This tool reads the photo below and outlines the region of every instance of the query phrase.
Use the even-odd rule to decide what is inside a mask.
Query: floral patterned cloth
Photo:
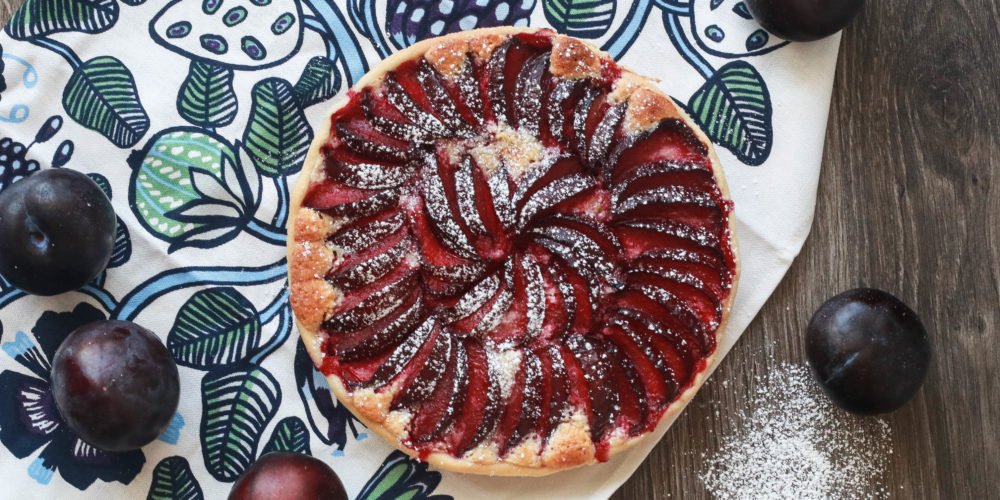
[[[285,235],[289,190],[329,100],[353,84],[382,57],[427,37],[480,27],[509,24],[543,26],[591,40],[637,71],[657,78],[718,145],[736,203],[743,263],[741,290],[719,350],[725,354],[781,278],[807,234],[811,221],[838,38],[810,44],[786,44],[757,27],[740,0],[313,0],[28,0],[0,34],[0,190],[42,168],[72,168],[88,173],[111,197],[119,218],[115,251],[108,270],[84,289],[56,297],[31,297],[0,281],[0,461],[5,488],[23,498],[223,498],[237,477],[262,453],[280,449],[312,454],[330,463],[356,498],[604,498],[627,479],[656,442],[652,440],[602,465],[540,479],[483,478],[435,472],[376,439],[334,399],[295,335],[286,291]],[[106,317],[133,320],[159,333],[181,368],[182,396],[177,415],[159,440],[136,452],[105,454],[79,440],[56,413],[48,381],[51,358],[61,339],[79,325]]]

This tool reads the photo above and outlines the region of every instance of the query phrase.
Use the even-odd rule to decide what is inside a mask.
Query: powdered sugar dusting
[[[614,207],[615,214],[622,214],[650,204],[689,204],[704,207],[716,207],[715,202],[710,195],[680,186],[667,186],[641,192],[623,200]]]
[[[516,378],[517,373],[521,368],[521,363],[522,355],[520,349],[508,349],[500,350],[495,346],[488,344],[486,352],[490,359],[490,365],[496,367],[497,383],[499,384],[502,400],[506,401],[510,397],[513,384]]]
[[[883,472],[892,450],[889,425],[884,419],[872,417],[856,417],[836,408],[817,386],[807,368],[801,365],[781,364],[764,379],[760,380],[742,429],[737,433],[725,437],[721,449],[706,461],[706,467],[700,476],[711,494],[720,498],[745,499],[778,499],[885,498],[889,492],[883,481]]]
[[[525,274],[526,280],[526,286],[527,306],[526,313],[528,321],[527,324],[527,336],[532,339],[540,335],[545,318],[546,306],[546,292],[544,288],[541,269],[535,260],[525,255],[521,262],[521,266]]]
[[[494,274],[483,280],[477,283],[465,293],[461,297],[450,313],[447,317],[449,321],[457,320],[468,316],[484,305],[497,291],[500,285],[500,277]]]
[[[488,137],[486,141],[473,145],[469,151],[473,157],[488,173],[496,170],[497,166],[489,167],[498,163],[503,165],[510,171],[512,178],[516,179],[539,163],[559,155],[559,149],[553,147],[547,148],[533,135],[526,130],[512,128],[505,124],[490,124],[487,128]]]

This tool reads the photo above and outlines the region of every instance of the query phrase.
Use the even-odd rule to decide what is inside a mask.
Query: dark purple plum
[[[768,31],[785,40],[798,41],[813,41],[829,36],[844,28],[863,6],[864,0],[747,0],[746,3],[757,22]]]
[[[808,360],[823,389],[836,404],[849,411],[860,414],[875,414],[888,412],[899,408],[912,398],[921,386],[927,373],[931,357],[931,348],[926,331],[917,314],[893,295],[877,289],[853,289],[831,298],[818,309],[809,323],[806,334],[806,352]]]
[[[54,295],[81,288],[103,271],[111,258],[116,231],[116,216],[108,198],[96,183],[83,173],[67,169],[49,169],[31,175],[15,183],[0,193],[0,274],[15,286],[29,293],[40,295]]]
[[[323,500],[346,500],[348,496],[338,476],[327,464],[311,456],[287,452],[271,452],[260,457],[235,483],[229,495],[228,500],[273,500],[296,499]]]
[[[125,321],[110,320],[91,323],[74,330],[61,344],[54,357],[52,367],[52,388],[57,407],[65,421],[83,440],[100,449],[115,452],[138,449],[156,439],[166,428],[175,414],[179,399],[179,381],[177,367],[168,350],[155,334],[138,325]]]

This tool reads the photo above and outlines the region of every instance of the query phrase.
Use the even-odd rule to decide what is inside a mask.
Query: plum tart
[[[455,34],[418,43],[382,61],[335,105],[317,134],[292,197],[289,248],[291,300],[305,346],[340,401],[370,428],[401,450],[447,470],[482,474],[536,476],[604,460],[651,434],[695,394],[714,358],[718,335],[728,316],[737,275],[732,210],[719,163],[707,138],[665,93],[583,42],[545,30],[497,28]]]

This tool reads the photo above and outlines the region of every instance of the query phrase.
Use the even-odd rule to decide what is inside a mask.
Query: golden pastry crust
[[[550,437],[546,447],[542,452],[541,459],[544,467],[554,469],[564,469],[595,462],[595,452],[596,452],[589,430],[589,425],[585,416],[578,412],[559,425]]]
[[[569,79],[579,79],[600,76],[602,58],[607,56],[598,52],[586,43],[574,38],[563,36],[557,36],[553,42],[552,53],[550,61],[550,71],[553,75]]]
[[[394,395],[393,391],[375,391],[371,389],[361,389],[353,393],[350,398],[353,402],[353,407],[357,409],[359,413],[371,422],[382,423],[386,420],[391,402]]]
[[[543,450],[538,436],[525,440],[502,458],[483,445],[458,458],[438,451],[422,457],[403,443],[410,416],[406,411],[388,411],[395,387],[379,392],[368,390],[349,392],[339,377],[328,374],[327,379],[334,395],[371,430],[400,450],[444,470],[465,473],[500,476],[542,476],[579,466],[598,462],[586,418],[578,413],[558,426]],[[323,339],[318,327],[336,303],[340,295],[323,277],[332,264],[333,251],[324,244],[334,227],[333,222],[318,212],[301,206],[309,187],[323,178],[321,147],[330,140],[331,117],[349,101],[343,95],[332,107],[318,129],[291,199],[288,233],[288,254],[292,301],[298,328],[311,358],[318,367],[324,364]],[[465,64],[464,52],[485,61],[497,47],[513,35],[538,30],[523,28],[501,27],[476,30],[419,42],[389,57],[367,74],[355,85],[355,89],[378,86],[386,74],[403,63],[424,56],[438,71],[447,76],[456,74]],[[622,74],[611,98],[628,104],[623,125],[630,131],[646,130],[665,118],[677,118],[685,123],[708,152],[714,176],[724,199],[731,200],[719,160],[708,138],[687,114],[649,80],[622,67]],[[583,78],[601,75],[603,61],[613,62],[607,54],[582,41],[555,34],[549,72],[565,78]],[[610,443],[609,456],[613,456],[664,430],[691,400],[720,359],[714,350],[705,360],[705,368],[695,374],[689,385],[663,413],[656,428],[635,438],[616,439]],[[732,286],[722,308],[721,322],[715,333],[717,339],[727,326],[740,272],[735,233],[736,218],[729,214],[730,245],[733,255]],[[321,267],[317,255],[321,253],[331,258]]]
[[[631,91],[627,97],[628,105],[624,119],[626,130],[637,131],[645,130],[665,119],[680,118],[680,110],[669,97],[656,89],[648,81],[644,80],[631,86]],[[627,74],[622,77],[630,81],[638,79],[635,74]]]
[[[445,38],[463,39],[468,40],[468,45],[470,50],[479,60],[484,61],[490,57],[495,49],[508,39],[509,35],[502,29],[490,29],[486,30],[477,30],[470,32],[453,35]],[[416,56],[418,56],[420,51],[417,51]]]
[[[424,53],[426,60],[439,72],[443,75],[450,77],[457,75],[464,67],[466,63],[466,55],[469,51],[469,44],[467,39],[451,39],[446,37],[440,40]]]

